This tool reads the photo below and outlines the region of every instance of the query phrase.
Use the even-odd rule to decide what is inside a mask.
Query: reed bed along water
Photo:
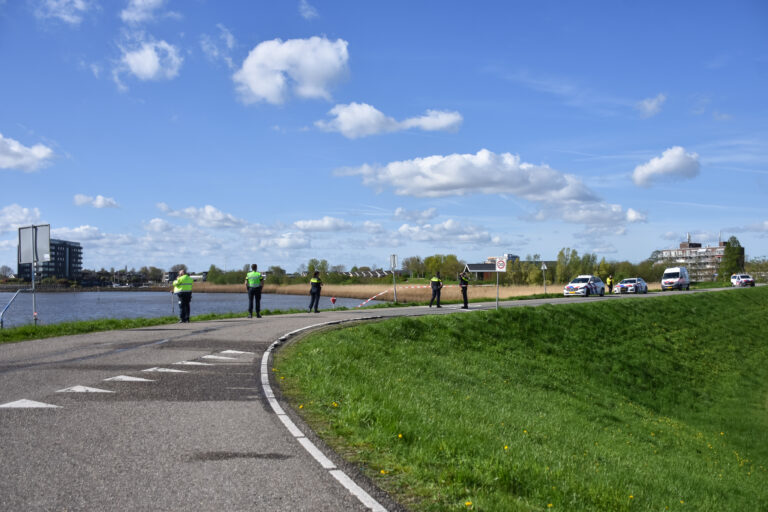
[[[324,284],[321,295],[338,297],[355,298],[364,300],[383,292],[376,300],[394,301],[393,285],[373,284]],[[431,290],[428,285],[419,284],[397,283],[397,296],[398,302],[428,302],[431,297]],[[544,286],[499,286],[499,299],[507,299],[517,297],[544,294]],[[266,284],[264,288],[264,293],[269,293],[295,295],[309,295],[309,284],[300,284],[282,285]],[[212,293],[241,293],[245,291],[244,285],[220,285],[209,283],[196,283],[193,291]],[[489,299],[496,299],[496,287],[494,283],[483,285],[470,285],[468,293],[470,300],[480,298]],[[448,302],[461,300],[461,296],[458,285],[447,284],[442,290],[441,299]],[[547,286],[546,291],[550,293],[562,293],[563,285],[555,284]],[[657,283],[650,283],[649,290],[657,290],[661,287]]]

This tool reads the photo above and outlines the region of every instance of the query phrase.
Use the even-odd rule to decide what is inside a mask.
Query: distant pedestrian
[[[309,312],[312,312],[314,306],[314,313],[319,313],[318,309],[319,305],[320,293],[321,295],[322,282],[319,276],[319,271],[315,271],[310,281],[311,284],[310,293],[311,300],[309,306]]]
[[[247,273],[245,281],[247,293],[248,293],[248,318],[252,318],[255,301],[255,309],[257,318],[261,318],[260,311],[260,305],[263,286],[263,277],[261,273],[257,271],[257,264],[251,264],[251,271]]]
[[[464,305],[463,304],[462,309],[468,309],[468,289],[469,277],[468,273],[465,271],[460,274],[459,279],[459,283]]]
[[[183,268],[179,270],[179,274],[177,278],[173,283],[173,292],[178,296],[180,323],[188,323],[190,320],[190,304],[192,296],[192,287],[194,282],[185,269]]]
[[[613,289],[614,281],[612,275],[609,275],[607,279],[606,280],[606,284],[608,287],[608,293],[611,294]]]
[[[431,282],[432,296],[429,305],[430,309],[436,298],[436,308],[441,308],[440,302],[441,290],[443,284],[441,279],[440,272],[436,272],[435,276],[431,279],[430,284]]]

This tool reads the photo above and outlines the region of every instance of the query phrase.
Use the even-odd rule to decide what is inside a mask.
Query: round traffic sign
[[[498,271],[504,271],[506,267],[506,261],[502,259],[498,259],[496,263],[496,267]]]

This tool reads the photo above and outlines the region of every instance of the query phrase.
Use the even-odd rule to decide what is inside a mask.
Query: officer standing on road
[[[614,281],[612,275],[609,275],[607,279],[606,278],[606,283],[608,287],[608,293],[611,294],[612,292]]]
[[[441,288],[444,286],[440,277],[440,272],[436,272],[436,275],[432,278],[430,282],[432,290],[432,296],[429,305],[431,309],[433,302],[436,298],[437,308],[441,308],[440,302]]]
[[[459,275],[459,282],[461,293],[462,293],[463,303],[462,309],[468,309],[468,298],[467,294],[468,290],[469,277],[468,272],[464,271]]]
[[[247,293],[248,293],[248,318],[252,318],[253,308],[255,300],[255,309],[257,318],[261,318],[260,311],[260,304],[263,285],[263,277],[261,273],[257,271],[257,264],[251,264],[251,271],[247,273],[245,281]]]
[[[315,313],[319,313],[318,308],[322,285],[322,282],[319,276],[319,271],[315,271],[310,281],[311,285],[310,292],[311,299],[309,307],[309,312],[311,312],[313,308]]]
[[[179,270],[179,276],[173,283],[173,293],[177,294],[179,306],[179,313],[180,319],[179,323],[188,323],[190,320],[190,304],[192,296],[192,288],[194,281],[188,274],[186,269],[183,268]]]

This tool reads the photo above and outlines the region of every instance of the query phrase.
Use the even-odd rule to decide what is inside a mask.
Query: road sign
[[[543,271],[547,270],[547,267],[545,263],[543,261],[540,268]]]
[[[496,271],[499,272],[506,272],[507,262],[502,258],[496,260]]]

